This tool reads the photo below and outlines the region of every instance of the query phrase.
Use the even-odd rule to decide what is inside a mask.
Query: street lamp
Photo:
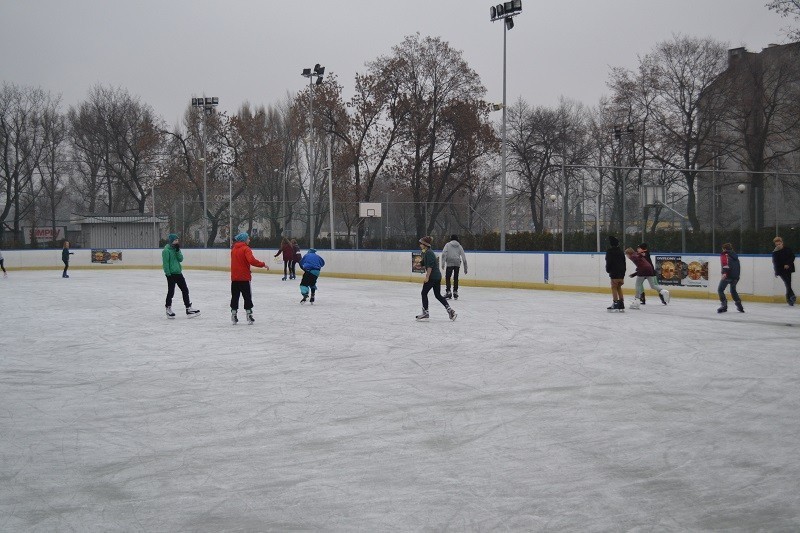
[[[325,68],[318,63],[312,69],[308,68],[303,69],[301,75],[309,79],[309,155],[309,247],[314,248],[314,203],[313,199],[314,173],[313,167],[314,163],[311,158],[314,154],[313,153],[313,84],[322,85]]]
[[[490,20],[493,22],[500,20],[504,20],[503,57],[503,76],[502,129],[502,165],[501,198],[500,251],[505,251],[506,247],[506,189],[507,185],[506,174],[507,164],[506,119],[506,51],[507,31],[514,27],[513,17],[521,13],[522,8],[521,4],[521,0],[513,0],[490,7]]]
[[[746,189],[746,184],[738,184],[737,189],[740,194],[740,240],[739,253],[742,253],[743,243],[743,227],[744,205],[744,193]]]
[[[214,113],[214,108],[218,105],[219,101],[218,97],[199,97],[191,99],[191,105],[195,108],[201,108],[204,110],[203,133],[203,156],[201,160],[203,163],[203,212],[204,245],[207,249],[209,236],[207,215],[208,211],[207,202],[207,175],[206,154],[207,124],[206,117]]]
[[[557,195],[552,193],[549,197],[549,198],[553,206],[553,214],[554,214],[557,221],[557,225],[558,225],[558,215],[556,201],[557,203]],[[557,232],[561,229],[557,226]]]

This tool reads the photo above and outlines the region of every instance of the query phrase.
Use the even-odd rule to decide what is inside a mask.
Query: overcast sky
[[[122,87],[153,107],[170,125],[178,122],[193,95],[219,96],[221,109],[235,112],[244,101],[256,105],[271,105],[302,89],[308,81],[300,75],[302,69],[320,63],[337,74],[347,96],[351,95],[354,75],[365,70],[365,63],[388,53],[409,34],[439,37],[461,52],[487,88],[487,101],[502,102],[503,26],[489,21],[490,1],[464,0],[283,0],[230,0],[222,1],[194,0],[0,0],[0,78],[22,86],[38,86],[62,97],[64,109],[83,100],[94,84]],[[782,43],[787,20],[764,8],[765,0],[523,0],[523,11],[508,34],[508,103],[521,97],[533,105],[554,105],[562,95],[593,107],[607,91],[606,83],[610,66],[636,67],[637,58],[674,34],[712,38],[757,52],[771,43]]]

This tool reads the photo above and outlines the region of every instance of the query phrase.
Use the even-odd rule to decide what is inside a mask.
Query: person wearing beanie
[[[663,304],[667,305],[670,299],[669,291],[661,288],[657,281],[654,268],[652,263],[648,262],[644,255],[637,253],[630,247],[625,250],[626,257],[636,266],[636,270],[630,277],[636,277],[635,296],[630,306],[631,309],[639,309],[643,288],[644,282],[647,281],[652,289],[657,291]]]
[[[190,298],[188,286],[182,273],[182,267],[183,255],[180,249],[179,236],[174,233],[170,233],[167,238],[167,243],[162,251],[162,267],[167,279],[168,289],[165,303],[167,319],[175,319],[175,314],[171,308],[173,298],[176,286],[180,289],[188,318],[192,318],[199,315],[200,311],[193,308]]]
[[[287,238],[283,237],[281,241],[279,249],[273,257],[277,257],[282,254],[284,275],[281,281],[286,281],[287,279],[293,279],[289,266],[294,257],[294,250],[292,245]]]
[[[775,276],[781,278],[784,283],[786,290],[786,300],[789,306],[793,306],[796,301],[796,297],[792,287],[791,277],[793,272],[795,272],[795,256],[792,250],[784,245],[782,237],[777,236],[772,240],[775,247],[772,253],[772,258]],[[0,265],[2,265],[2,256],[0,256]]]
[[[718,286],[718,294],[721,304],[717,311],[719,313],[727,312],[727,300],[725,294],[725,290],[729,285],[731,295],[738,311],[744,313],[743,305],[736,289],[740,276],[740,263],[737,255],[733,250],[732,243],[725,243],[722,247],[722,252],[720,257],[722,278]]]
[[[311,247],[299,262],[301,268],[304,272],[300,284],[300,290],[302,297],[300,304],[305,303],[309,298],[310,292],[310,303],[315,303],[315,294],[317,290],[317,281],[320,275],[321,270],[324,266],[325,262],[323,258],[317,254],[317,250]]]
[[[450,236],[450,241],[444,246],[441,256],[441,264],[445,271],[446,290],[445,297],[447,299],[453,298],[458,299],[459,273],[462,260],[463,260],[464,272],[465,276],[468,270],[466,257],[463,248],[459,242],[456,234]],[[453,291],[451,295],[451,275],[453,279]]]
[[[417,320],[429,319],[428,303],[429,305],[428,294],[433,288],[435,298],[444,306],[447,311],[450,320],[454,321],[457,316],[455,310],[451,308],[448,302],[441,294],[441,272],[435,254],[432,249],[432,239],[429,235],[419,239],[419,244],[422,251],[422,266],[425,272],[425,277],[421,293],[422,303],[422,313],[416,316]]]
[[[250,266],[265,268],[269,271],[269,266],[264,262],[255,258],[249,245],[250,239],[246,231],[236,235],[234,244],[231,250],[231,299],[230,304],[232,324],[236,325],[238,321],[238,311],[240,296],[243,298],[247,321],[251,326],[254,322],[251,283],[252,276]]]
[[[625,256],[619,244],[619,240],[613,236],[608,236],[609,248],[607,249],[605,257],[606,271],[609,275],[613,301],[613,305],[607,308],[609,311],[624,312],[624,298],[622,288],[624,281],[626,266]]]

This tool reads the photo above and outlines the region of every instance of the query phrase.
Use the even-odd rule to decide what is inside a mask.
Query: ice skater
[[[736,287],[740,277],[740,263],[737,255],[733,250],[732,244],[726,242],[722,247],[722,252],[720,257],[722,274],[722,278],[718,287],[718,294],[721,304],[717,311],[719,313],[727,312],[727,300],[725,294],[725,290],[729,285],[731,295],[738,311],[744,313],[744,310],[738,293]]]
[[[6,270],[4,266],[4,258],[2,252],[2,250],[0,250],[0,269],[2,269],[4,279],[8,277],[7,274]]]
[[[459,271],[463,259],[464,273],[466,276],[468,270],[466,257],[463,248],[459,242],[457,235],[453,234],[450,238],[451,239],[444,247],[442,251],[441,258],[442,268],[445,268],[445,274],[446,288],[445,299],[453,298],[458,300],[459,276]],[[451,275],[453,279],[453,291],[451,294]]]
[[[619,240],[613,236],[608,236],[610,247],[606,250],[605,263],[606,271],[609,275],[613,301],[612,306],[606,308],[611,312],[624,312],[624,297],[622,288],[626,270],[626,265],[625,256],[619,244]]]
[[[289,240],[284,237],[281,241],[280,247],[278,251],[274,256],[275,258],[282,254],[283,265],[284,275],[281,281],[286,281],[289,277],[291,272],[289,266],[294,256],[294,250]]]
[[[167,279],[168,287],[165,304],[166,313],[167,319],[174,319],[176,316],[171,307],[176,285],[180,289],[188,318],[192,318],[199,315],[200,311],[192,307],[187,284],[182,272],[182,267],[183,255],[180,249],[180,242],[177,234],[172,233],[167,236],[167,243],[162,251],[162,267]]]
[[[791,280],[792,274],[795,270],[794,264],[795,256],[792,250],[784,245],[783,239],[777,235],[773,240],[775,247],[772,253],[772,258],[775,276],[780,277],[785,284],[786,292],[786,300],[789,306],[793,306],[796,301],[796,297],[791,285]]]
[[[302,295],[301,304],[305,303],[307,300],[311,303],[315,303],[315,294],[317,290],[317,281],[320,275],[321,270],[324,266],[325,262],[323,258],[317,254],[315,249],[311,248],[299,261],[300,266],[304,273],[301,279],[300,286],[300,291]]]
[[[626,256],[635,264],[637,270],[629,277],[636,277],[635,290],[635,296],[630,305],[630,309],[639,309],[639,307],[644,290],[643,291],[644,282],[647,281],[651,288],[657,291],[662,302],[665,306],[669,303],[670,295],[668,290],[661,288],[658,283],[654,268],[651,262],[648,262],[644,255],[638,253],[629,247],[625,251]]]
[[[69,256],[75,254],[69,250],[70,246],[69,241],[64,241],[62,251],[62,261],[64,264],[64,268],[62,274],[62,278],[69,278],[68,272],[69,264]]]
[[[269,266],[264,262],[255,258],[249,245],[250,237],[245,231],[235,236],[235,243],[231,251],[231,299],[230,303],[231,315],[231,321],[234,325],[238,323],[238,310],[240,295],[243,299],[247,322],[251,325],[254,323],[251,284],[252,275],[250,270],[250,266],[265,268],[269,271]]]
[[[419,239],[419,244],[422,251],[422,266],[425,270],[425,277],[421,292],[422,304],[422,310],[421,314],[416,316],[416,320],[424,320],[429,318],[429,313],[428,309],[429,305],[428,294],[432,289],[435,297],[445,308],[451,321],[454,321],[457,317],[455,310],[451,308],[447,300],[441,294],[441,272],[435,254],[432,249],[432,239],[429,235]]]
[[[648,261],[655,271],[655,267],[651,257],[649,251],[647,243],[642,243],[637,246],[636,252],[644,257]],[[641,304],[646,305],[646,299],[644,290],[641,291],[640,300]]]
[[[291,239],[291,243],[293,250],[293,256],[289,266],[290,270],[290,274],[289,279],[296,279],[296,267],[297,263],[301,260],[302,256],[299,245],[295,239]]]

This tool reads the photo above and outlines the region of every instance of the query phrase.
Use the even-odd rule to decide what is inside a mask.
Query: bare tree
[[[42,116],[43,141],[44,145],[41,161],[38,168],[41,176],[41,186],[50,222],[52,233],[52,245],[56,245],[57,210],[65,196],[67,178],[70,168],[67,157],[68,144],[66,120],[64,116],[58,112],[55,106],[45,111]]]
[[[784,17],[793,19],[795,26],[786,28],[785,31],[787,37],[791,40],[795,41],[800,39],[800,27],[797,26],[800,21],[800,0],[772,0],[766,3],[767,9],[774,11]]]

